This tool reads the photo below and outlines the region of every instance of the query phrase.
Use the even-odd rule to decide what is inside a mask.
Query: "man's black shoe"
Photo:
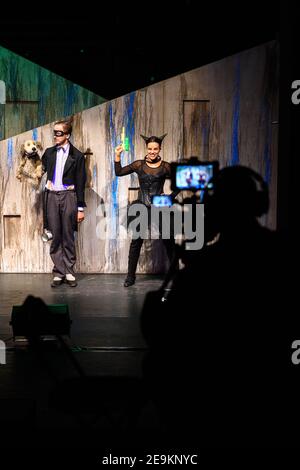
[[[67,280],[66,278],[65,283],[72,287],[76,287],[77,285],[77,281],[75,280]]]
[[[71,275],[73,274],[68,273],[66,274],[65,283],[72,287],[76,287],[77,286],[77,282],[75,276]]]
[[[134,283],[135,285],[135,278],[126,278],[124,282],[124,287],[128,287],[133,285]]]
[[[53,281],[52,279],[51,287],[56,287],[62,284],[63,283],[63,279],[62,278],[54,277]]]

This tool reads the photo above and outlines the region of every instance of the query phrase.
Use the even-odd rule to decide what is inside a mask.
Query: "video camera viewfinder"
[[[152,204],[156,207],[169,207],[173,205],[173,203],[171,195],[153,195],[151,199]]]
[[[171,188],[173,191],[178,189],[195,191],[208,189],[213,190],[213,180],[218,170],[218,161],[208,161],[202,162],[195,157],[192,157],[184,163],[171,162]]]

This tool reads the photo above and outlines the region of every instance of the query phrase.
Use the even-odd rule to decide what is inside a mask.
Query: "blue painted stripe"
[[[112,239],[110,241],[110,249],[109,253],[113,253],[113,251],[110,251],[116,249],[117,228],[118,206],[118,177],[115,176],[114,169],[114,150],[117,145],[117,138],[115,126],[114,112],[113,107],[111,102],[109,105],[109,120],[110,126],[111,146],[113,155],[110,160],[111,164],[111,187],[112,203],[110,209],[110,220],[111,224],[110,229],[110,235]]]
[[[37,128],[34,128],[32,131],[32,139],[36,141],[38,138],[38,133]]]
[[[235,165],[239,164],[239,133],[240,111],[240,60],[238,56],[237,61],[235,75],[235,82],[233,106],[233,112],[232,135],[232,140],[231,165]]]
[[[97,179],[97,165],[94,165],[93,168],[93,181],[95,182]]]
[[[129,140],[129,154],[131,158],[134,158],[134,148],[135,126],[135,117],[134,108],[136,92],[133,92],[128,95],[125,96],[125,133]]]
[[[118,138],[121,134],[115,126],[115,111],[112,103],[109,103],[108,108],[110,132],[110,143],[113,154],[111,160],[111,194],[112,200],[110,210],[110,218],[109,216],[110,224],[109,231],[110,235],[109,246],[109,253],[114,254],[117,248],[118,226],[119,211],[118,194],[119,178],[115,176],[114,169],[114,149],[120,142]],[[123,166],[129,163],[135,158],[134,154],[135,150],[134,146],[135,130],[135,111],[134,109],[136,92],[132,92],[124,97],[124,102],[125,108],[122,126],[125,126],[125,134],[129,141],[129,149],[127,162],[122,162]]]
[[[136,92],[133,92],[125,96],[125,109],[124,120],[125,134],[127,138],[128,136],[129,142],[129,146],[128,159],[127,164],[131,163],[135,158],[135,148],[134,144],[135,136],[135,112],[134,108],[135,102]],[[133,185],[134,179],[134,175],[131,175],[131,186]]]
[[[7,141],[7,165],[9,169],[11,169],[13,165],[13,139],[11,138],[10,137]]]

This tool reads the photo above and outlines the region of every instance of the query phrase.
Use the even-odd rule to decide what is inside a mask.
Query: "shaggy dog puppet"
[[[30,182],[36,189],[39,185],[42,177],[42,164],[40,156],[37,150],[42,150],[42,146],[39,142],[32,140],[26,140],[21,147],[21,160],[20,164],[18,168],[16,177],[21,181],[26,180]]]

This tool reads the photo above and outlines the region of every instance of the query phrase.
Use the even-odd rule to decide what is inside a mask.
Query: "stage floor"
[[[78,346],[91,347],[115,347],[140,348],[145,345],[139,329],[139,316],[146,293],[159,287],[164,277],[155,275],[137,275],[137,280],[135,285],[128,288],[123,288],[124,274],[90,274],[78,275],[78,286],[74,288],[64,284],[55,288],[50,287],[52,275],[48,274],[0,274],[0,339],[5,339],[13,336],[9,323],[13,305],[21,305],[27,296],[31,295],[42,298],[46,304],[68,304],[72,321],[71,334],[72,342]]]
[[[12,331],[9,324],[13,305],[21,305],[29,294],[43,299],[46,304],[68,304],[72,321],[70,341],[68,343],[75,359],[87,377],[99,379],[110,377],[121,379],[131,378],[139,380],[142,376],[142,364],[146,349],[139,325],[139,315],[147,292],[158,288],[164,276],[148,275],[137,275],[136,285],[128,288],[123,287],[124,275],[114,274],[92,274],[78,275],[78,286],[74,288],[64,285],[54,288],[50,286],[52,274],[0,274],[0,339],[7,342],[6,364],[0,366],[0,423],[2,428],[24,429],[24,424],[32,419],[32,425],[35,430],[64,429],[77,429],[78,425],[73,419],[49,408],[49,396],[55,385],[69,379],[79,379],[79,375],[70,358],[55,341],[40,354],[30,350],[23,342],[12,342]],[[150,427],[155,415],[150,411]],[[100,424],[100,429],[107,429],[107,425]],[[102,383],[96,385],[102,391]],[[121,383],[121,387],[128,386]]]

